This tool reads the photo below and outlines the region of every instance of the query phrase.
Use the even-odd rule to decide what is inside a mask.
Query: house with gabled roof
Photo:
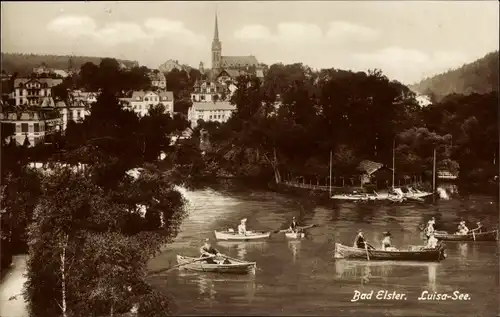
[[[174,97],[172,91],[160,91],[156,92],[152,91],[133,91],[131,98],[120,98],[121,103],[127,108],[132,110],[140,116],[145,116],[148,112],[150,108],[157,105],[162,104],[165,108],[166,113],[173,115]]]

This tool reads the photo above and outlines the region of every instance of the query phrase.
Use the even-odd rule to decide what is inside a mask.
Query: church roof
[[[241,75],[246,75],[247,73],[245,71],[233,69],[223,69],[217,76],[217,77],[221,76],[221,74],[225,72],[232,78],[236,78]]]
[[[258,62],[255,56],[249,55],[251,56],[222,56],[221,59],[222,59],[221,66],[224,68],[242,67],[247,66],[257,66]]]

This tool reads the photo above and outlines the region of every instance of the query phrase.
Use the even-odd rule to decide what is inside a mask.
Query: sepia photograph
[[[1,1],[0,203],[0,317],[303,316],[500,317],[499,203],[499,1],[378,1]]]

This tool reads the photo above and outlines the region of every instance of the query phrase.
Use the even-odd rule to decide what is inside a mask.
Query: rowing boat
[[[301,231],[308,229],[310,229],[317,226],[316,224],[310,224],[312,225],[300,226],[296,227],[296,230]],[[284,233],[290,232],[290,228],[286,228],[288,229],[283,229],[275,232]]]
[[[440,231],[441,232],[435,232],[434,235],[438,240],[449,241],[494,241],[498,240],[498,230],[492,230],[494,231],[482,232],[478,233],[460,234],[456,234],[444,232]]]
[[[214,231],[216,239],[219,240],[242,241],[249,241],[260,240],[269,238],[271,232],[259,232],[247,231],[246,234],[240,234],[236,232],[227,230],[229,231]]]
[[[226,258],[226,263],[218,264],[220,263],[208,263],[205,261],[197,261],[196,262],[197,258],[177,255],[177,261],[179,265],[183,265],[179,268],[192,271],[205,272],[228,273],[233,274],[255,274],[256,266],[256,262],[248,262],[236,259],[230,258]]]
[[[285,234],[286,238],[291,240],[304,238],[305,237],[305,233],[301,232],[285,232]]]
[[[336,242],[335,247],[335,258],[354,259],[382,260],[389,261],[442,261],[446,256],[443,245],[441,243],[436,249],[428,249],[423,246],[413,246],[406,250],[388,251],[358,248],[346,246]]]

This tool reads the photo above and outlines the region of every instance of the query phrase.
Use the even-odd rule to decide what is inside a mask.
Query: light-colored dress
[[[238,225],[238,234],[243,235],[247,234],[246,233],[246,226],[245,224],[242,224]]]
[[[435,248],[437,247],[438,239],[437,239],[433,236],[429,238],[427,242],[427,248]]]
[[[392,249],[392,245],[391,240],[389,236],[386,236],[382,241],[382,250],[386,250],[388,251]]]

